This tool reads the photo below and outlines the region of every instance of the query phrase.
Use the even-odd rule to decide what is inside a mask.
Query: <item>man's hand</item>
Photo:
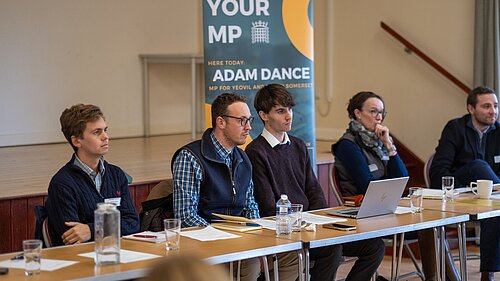
[[[71,228],[65,232],[63,234],[61,237],[63,241],[63,243],[67,245],[70,244],[81,243],[90,240],[91,236],[90,228],[87,224],[83,224],[78,222],[65,222],[65,224]]]

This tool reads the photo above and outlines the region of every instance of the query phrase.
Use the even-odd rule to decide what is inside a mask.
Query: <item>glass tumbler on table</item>
[[[25,267],[25,275],[29,276],[40,274],[41,264],[42,241],[37,239],[31,240],[23,240],[23,247]]]
[[[409,189],[410,203],[411,211],[414,213],[420,213],[423,209],[422,204],[423,206],[423,192],[422,188],[418,187],[410,187]]]
[[[452,176],[443,176],[442,179],[442,184],[443,198],[447,201],[451,201],[455,198],[453,198],[454,194],[454,177]]]
[[[166,240],[166,250],[169,251],[178,251],[180,247],[180,238],[181,224],[181,220],[179,219],[165,219],[164,221],[164,225]]]
[[[291,204],[291,228],[292,232],[299,232],[301,231],[302,221],[302,217],[303,205],[301,204]]]

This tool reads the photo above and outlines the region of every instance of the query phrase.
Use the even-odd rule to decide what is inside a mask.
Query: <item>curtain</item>
[[[476,0],[475,5],[475,34],[474,57],[474,87],[479,86],[488,86],[493,88],[498,94],[500,89],[499,84],[499,66],[500,60],[499,56],[500,22],[500,9],[499,0]]]

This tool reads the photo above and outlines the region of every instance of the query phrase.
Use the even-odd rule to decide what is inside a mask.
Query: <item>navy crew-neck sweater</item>
[[[276,209],[275,204],[279,199],[281,194],[286,194],[292,204],[303,204],[303,210],[306,211],[323,208],[327,207],[325,196],[312,168],[305,143],[301,140],[295,137],[289,135],[290,140],[289,144],[278,145],[272,148],[264,137],[260,135],[247,146],[245,151],[249,157],[253,167],[254,196],[259,206],[259,211],[262,216],[271,216],[275,215]]]

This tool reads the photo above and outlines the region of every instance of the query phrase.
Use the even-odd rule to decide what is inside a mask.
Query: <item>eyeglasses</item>
[[[386,117],[387,113],[385,110],[380,111],[373,109],[368,111],[373,118],[378,117],[376,116],[380,114],[383,120]]]
[[[246,126],[248,124],[252,124],[254,120],[254,116],[253,118],[252,116],[248,118],[244,117],[236,117],[228,115],[222,115],[223,117],[227,117],[239,120],[242,127]]]

